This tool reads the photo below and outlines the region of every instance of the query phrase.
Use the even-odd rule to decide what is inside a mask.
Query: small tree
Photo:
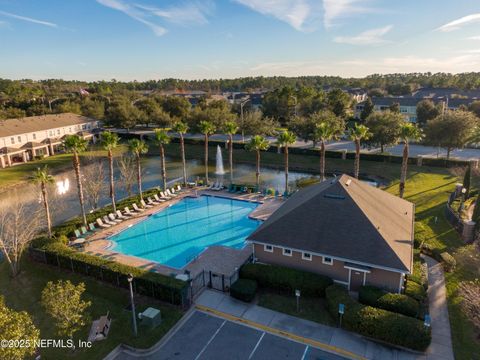
[[[106,181],[106,170],[102,160],[98,158],[94,157],[89,157],[86,161],[86,165],[84,166],[83,173],[84,178],[88,180],[85,181],[84,188],[85,194],[89,204],[92,209],[97,209],[101,196],[105,191],[107,187]]]
[[[185,150],[184,135],[188,130],[188,126],[184,123],[180,121],[177,121],[173,126],[172,130],[178,133],[180,137],[181,155],[182,159],[183,175],[183,184],[186,188],[187,184],[186,165]]]
[[[289,154],[288,150],[290,145],[294,144],[296,142],[296,138],[295,134],[287,130],[287,131],[282,132],[277,138],[277,143],[279,147],[283,147],[284,149],[285,171],[285,191],[288,195],[289,190],[288,185],[288,180],[289,158]]]
[[[163,190],[166,190],[167,186],[166,164],[165,163],[165,154],[164,145],[166,145],[170,143],[170,138],[165,130],[161,129],[155,129],[154,132],[154,140],[155,144],[159,147],[160,152],[161,166],[162,182]]]
[[[114,186],[113,162],[113,150],[118,147],[119,139],[118,135],[116,133],[112,133],[107,131],[101,134],[101,142],[104,150],[106,150],[109,163],[109,170],[110,192],[110,196],[112,204],[113,211],[116,211],[115,195]]]
[[[365,102],[364,101],[364,106],[360,114],[360,119],[364,122],[373,111],[374,109],[374,105],[370,97],[369,96]]]
[[[360,151],[361,141],[368,140],[371,135],[368,128],[364,125],[355,124],[355,127],[350,130],[350,139],[354,142],[355,146],[355,154],[354,171],[354,175],[357,180],[359,176],[360,160]]]
[[[215,134],[214,133],[216,129],[214,125],[211,122],[207,121],[201,121],[199,125],[199,129],[200,131],[204,136],[204,151],[205,173],[205,181],[207,185],[208,183],[208,144],[209,136],[213,134]]]
[[[245,146],[248,152],[249,151],[255,151],[256,153],[256,181],[257,191],[260,183],[260,152],[263,151],[267,150],[269,147],[269,142],[263,137],[259,135],[254,135],[250,140]]]
[[[38,168],[32,176],[32,181],[40,185],[40,190],[41,190],[43,206],[45,211],[45,215],[47,227],[48,235],[51,239],[52,235],[51,227],[52,227],[50,210],[49,208],[48,193],[47,189],[48,185],[54,183],[54,179],[49,173],[47,164],[43,169]]]
[[[237,133],[238,129],[239,129],[236,123],[237,122],[229,121],[231,122],[227,122],[224,126],[224,131],[229,137],[228,145],[229,147],[229,162],[230,178],[230,182],[233,183],[233,135]]]
[[[418,127],[411,123],[403,123],[400,129],[399,138],[404,144],[402,161],[401,170],[401,174],[399,186],[399,197],[403,198],[404,193],[407,174],[407,170],[409,153],[409,141],[419,141],[422,137],[422,132]]]
[[[143,200],[142,183],[141,159],[141,155],[148,152],[148,146],[144,141],[134,138],[129,141],[128,144],[129,150],[135,158],[137,173],[137,181],[140,200]]]
[[[65,281],[60,280],[55,283],[50,281],[43,290],[41,302],[46,311],[55,321],[58,335],[62,336],[66,336],[71,339],[75,333],[81,329],[87,323],[88,319],[86,312],[87,308],[91,306],[91,302],[82,300],[82,296],[85,290],[85,285],[83,282],[75,286],[69,280]]]
[[[0,332],[2,340],[23,341],[27,341],[32,344],[40,340],[40,331],[35,326],[30,315],[24,311],[18,312],[11,309],[5,305],[3,297],[0,296]],[[0,346],[0,358],[3,359],[13,359],[11,360],[30,358],[35,354],[35,347],[33,346]]]
[[[401,126],[404,122],[404,118],[402,114],[386,110],[388,111],[375,112],[370,115],[366,120],[365,124],[369,129],[372,134],[367,143],[377,146],[380,146],[382,154],[384,151],[384,147],[393,145],[397,142]]]
[[[129,197],[132,196],[132,189],[135,181],[136,173],[134,164],[131,156],[125,155],[118,160],[117,164],[120,174],[120,179],[122,186]]]
[[[433,119],[437,117],[440,113],[439,109],[431,100],[427,99],[418,102],[416,107],[417,123],[421,126],[423,127],[428,121]]]

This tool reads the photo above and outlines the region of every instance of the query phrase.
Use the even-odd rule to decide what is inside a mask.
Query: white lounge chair
[[[159,194],[154,194],[154,197],[157,202],[162,203],[160,202],[165,202],[166,200],[167,199],[162,199],[157,195]]]
[[[120,210],[116,210],[116,214],[118,219],[124,220],[128,218],[122,214]]]
[[[112,221],[118,223],[122,222],[122,219],[117,218],[115,215],[116,214],[111,213],[109,215],[108,213],[108,218]]]
[[[105,223],[112,226],[118,224],[115,222],[110,220],[106,214],[102,219],[104,223]]]
[[[97,230],[94,224],[95,223],[89,223],[88,227],[91,232],[95,232]]]
[[[150,197],[148,197],[147,200],[147,204],[154,206],[159,204],[160,203],[154,200]]]
[[[75,229],[74,232],[76,238],[81,238],[82,236],[81,232],[79,231],[81,230]]]
[[[170,189],[167,189],[166,192],[167,195],[173,197],[179,196],[178,195],[171,192]]]
[[[135,211],[141,213],[139,212],[144,212],[145,210],[146,209],[139,208],[135,202],[133,205],[132,203],[132,206]]]
[[[175,188],[176,192],[182,192],[183,190],[180,185],[177,185],[176,190]]]
[[[216,183],[212,183],[210,186],[209,185],[207,189],[211,189],[209,190],[213,189],[218,186],[218,182],[214,182]]]
[[[129,216],[132,217],[136,215],[127,207],[124,208],[124,214],[127,216]]]
[[[214,189],[213,187],[212,190],[217,191],[219,191],[223,189],[223,183],[219,183],[218,186],[217,185]]]
[[[143,208],[151,208],[154,206],[152,205],[146,204],[144,200],[141,200],[140,203],[141,204]]]
[[[105,224],[104,224],[100,218],[97,218],[96,221],[98,225],[102,228],[109,228],[110,226],[111,225]]]
[[[164,192],[160,192],[161,199],[162,198],[166,200],[170,200],[171,198],[171,197],[166,195]]]

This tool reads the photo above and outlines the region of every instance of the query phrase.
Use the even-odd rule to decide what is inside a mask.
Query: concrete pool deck
[[[101,229],[87,239],[87,244],[84,251],[89,254],[98,256],[124,264],[160,273],[168,276],[172,274],[182,274],[188,270],[193,278],[203,271],[211,271],[229,276],[245,263],[252,253],[251,245],[247,244],[242,250],[221,246],[211,246],[197,256],[183,268],[174,268],[146,259],[123,254],[110,249],[112,244],[108,238],[146,219],[152,214],[156,213],[176,203],[186,197],[208,195],[253,202],[258,202],[259,206],[249,215],[250,218],[262,220],[266,220],[284,201],[270,197],[265,198],[257,194],[244,194],[230,193],[226,191],[213,191],[202,188],[186,189],[176,197],[147,209],[141,213],[107,229]]]

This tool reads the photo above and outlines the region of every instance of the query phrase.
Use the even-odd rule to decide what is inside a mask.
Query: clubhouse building
[[[13,119],[0,120],[0,168],[4,168],[19,163],[23,163],[34,159],[37,157],[42,157],[54,155],[59,149],[66,135],[77,134],[86,139],[93,139],[100,125],[98,120],[71,113],[64,113],[62,114],[53,114]]]
[[[358,291],[360,286],[371,285],[383,288],[396,293],[402,292],[406,275],[411,273],[413,268],[414,204],[346,175],[342,175],[330,181],[325,181],[297,192],[269,217],[248,239],[253,245],[254,258],[260,262],[290,267],[321,274],[331,277],[336,282],[344,285],[351,291]]]

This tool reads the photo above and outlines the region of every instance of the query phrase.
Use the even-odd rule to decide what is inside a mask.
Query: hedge
[[[327,309],[335,319],[338,319],[338,305],[341,303],[345,305],[345,311],[342,320],[342,325],[345,329],[356,332],[362,335],[385,342],[419,351],[424,351],[429,345],[431,341],[431,329],[425,327],[422,321],[400,314],[381,309],[363,305],[359,303],[349,296],[348,291],[343,287],[339,285],[331,285],[326,290]]]
[[[257,289],[257,283],[255,280],[245,279],[239,279],[230,287],[230,295],[235,298],[245,302],[251,302],[255,297]]]
[[[373,286],[362,286],[359,291],[359,299],[360,303],[374,307],[398,313],[408,316],[417,317],[420,315],[420,304],[414,299],[406,295],[389,293],[383,290]]]
[[[189,305],[188,291],[189,289],[188,283],[174,278],[135,267],[126,265],[100,257],[76,251],[61,243],[57,242],[46,245],[41,249],[30,248],[30,253],[31,257],[38,261],[63,268],[73,272],[94,277],[98,280],[110,283],[116,286],[125,288],[129,287],[127,278],[130,273],[134,276],[134,289],[136,293],[148,296],[176,305],[180,305],[185,307]]]
[[[411,280],[407,280],[405,290],[405,294],[416,300],[420,302],[424,302],[427,296],[427,293],[424,287],[420,284],[416,283],[416,282]]]
[[[321,275],[294,269],[279,266],[259,264],[245,264],[240,271],[240,277],[246,279],[256,280],[261,288],[267,288],[285,293],[292,294],[297,289],[301,291],[302,295],[316,297],[325,297],[325,289],[334,282],[328,277]]]
[[[442,252],[440,255],[440,257],[443,263],[445,271],[450,272],[454,270],[456,266],[456,261],[454,257],[450,254],[447,252]]]

